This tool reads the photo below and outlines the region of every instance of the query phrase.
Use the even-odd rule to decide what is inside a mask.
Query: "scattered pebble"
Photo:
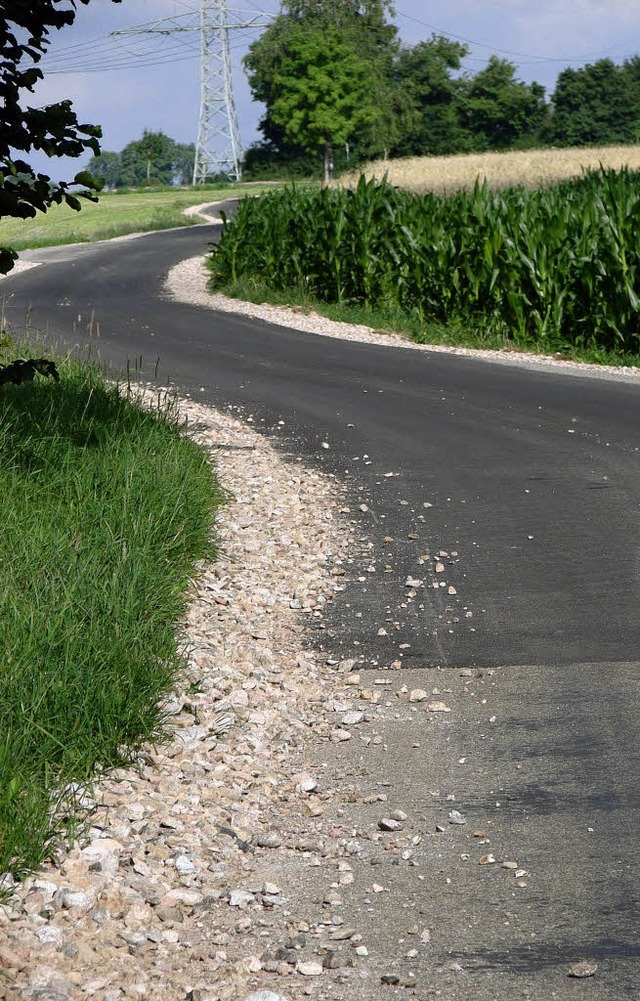
[[[229,904],[233,907],[239,907],[245,904],[249,904],[254,903],[255,899],[253,894],[247,891],[238,889],[236,890],[232,890],[229,896]]]
[[[400,979],[399,975],[390,973],[386,973],[381,975],[380,979],[382,984],[392,986],[400,984]]]
[[[390,817],[394,820],[404,823],[408,820],[408,815],[403,811],[399,809],[396,809],[391,812]]]
[[[287,999],[282,995],[269,990],[258,990],[245,997],[243,1001],[287,1001]]]
[[[463,825],[467,822],[465,817],[457,810],[451,810],[448,816],[450,824],[455,825]]]
[[[412,703],[417,703],[425,701],[428,699],[429,695],[424,689],[417,688],[412,690],[409,695],[409,701]]]
[[[586,959],[575,963],[571,966],[567,976],[575,978],[589,978],[595,975],[598,968],[598,965],[596,961],[592,959]]]
[[[383,818],[378,821],[378,828],[383,831],[396,831],[402,829],[402,824],[398,820],[391,818]]]
[[[306,977],[310,977],[321,976],[323,971],[322,963],[319,963],[310,961],[308,962],[301,962],[296,965],[297,972]]]
[[[344,926],[332,932],[329,938],[334,941],[343,941],[351,939],[356,933],[356,929],[349,926]]]
[[[342,724],[347,725],[354,725],[358,724],[363,721],[364,715],[364,711],[351,711],[342,716]]]
[[[266,831],[268,832],[263,832],[257,835],[255,839],[255,843],[258,847],[275,849],[281,847],[283,843],[282,837],[276,831]]]

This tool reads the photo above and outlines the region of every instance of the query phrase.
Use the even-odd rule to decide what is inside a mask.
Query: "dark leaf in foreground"
[[[37,372],[46,377],[50,376],[57,382],[60,377],[54,362],[45,358],[38,359],[18,359],[6,366],[0,365],[0,386],[8,383],[19,384],[26,382],[32,382]]]

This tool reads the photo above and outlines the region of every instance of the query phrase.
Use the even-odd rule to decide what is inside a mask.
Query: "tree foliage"
[[[145,129],[141,138],[128,143],[120,153],[109,151],[105,151],[91,159],[87,169],[96,177],[100,178],[110,188],[138,186],[149,184],[188,184],[192,181],[195,156],[195,145],[178,143],[161,131],[153,131]]]
[[[609,59],[602,59],[578,69],[567,68],[559,75],[552,98],[553,110],[549,131],[550,140],[565,145],[575,145],[637,142],[640,138],[640,58],[636,55],[619,67]]]
[[[88,149],[98,154],[101,131],[98,126],[79,123],[70,101],[66,100],[37,109],[24,102],[44,75],[38,65],[50,42],[51,33],[73,23],[76,15],[76,0],[3,0],[0,10],[0,101],[2,105],[0,124],[0,217],[29,218],[55,204],[66,202],[73,209],[80,210],[82,197],[95,199],[94,193],[102,186],[85,171],[78,172],[71,182],[52,182],[49,176],[35,171],[21,155],[38,149],[51,157],[81,157]],[[17,254],[9,248],[0,248],[0,273],[11,271]],[[90,0],[78,0],[86,5]],[[80,189],[70,190],[74,184]]]
[[[410,104],[410,113],[405,120],[406,124],[402,135],[394,149],[395,155],[418,155],[426,153],[440,155],[458,152],[468,147],[468,139],[460,119],[459,106],[460,80],[451,74],[461,70],[461,61],[468,53],[468,47],[461,43],[433,34],[430,39],[402,50],[399,55],[395,71],[397,80]]]
[[[324,151],[324,180],[329,180],[333,171],[332,151],[335,144],[343,144],[366,126],[375,123],[379,113],[372,100],[373,75],[370,68],[341,37],[337,30],[298,31],[290,35],[287,52],[274,79],[274,101],[270,110],[274,123],[282,128],[286,139],[308,152]]]
[[[461,117],[467,130],[473,138],[473,148],[480,150],[489,149],[502,150],[512,147],[528,134],[535,134],[541,127],[546,117],[545,89],[538,83],[526,84],[516,78],[516,66],[507,60],[491,55],[486,67],[475,75],[464,80],[459,95]]]
[[[390,0],[281,0],[279,16],[251,47],[244,61],[254,98],[267,106],[260,127],[264,140],[249,151],[246,166],[257,174],[307,174],[309,145],[299,124],[303,106],[309,122],[314,91],[310,74],[297,57],[300,35],[337,37],[369,68],[371,80],[366,102],[374,106],[378,114],[364,117],[350,133],[346,151],[336,145],[336,162],[349,167],[380,155],[437,155],[477,151],[531,148],[537,146],[640,142],[640,57],[634,56],[619,67],[605,59],[579,70],[563,70],[549,102],[540,83],[520,81],[514,64],[495,55],[475,74],[463,69],[468,46],[439,34],[411,46],[400,47],[395,26],[388,20],[395,10]],[[283,99],[283,83],[286,79],[290,97]],[[288,70],[295,55],[295,74]],[[316,48],[309,58],[316,59],[320,50]],[[291,117],[294,104],[299,115]]]
[[[387,19],[393,12],[393,4],[388,0],[287,0],[281,3],[281,12],[268,29],[252,44],[244,61],[254,99],[266,104],[266,111],[259,128],[269,146],[290,158],[292,154],[304,152],[304,147],[297,146],[285,133],[283,125],[273,117],[272,110],[281,93],[277,80],[282,74],[283,64],[290,54],[292,43],[303,33],[339,33],[340,41],[351,49],[371,70],[369,102],[379,110],[377,115],[362,123],[353,139],[368,155],[375,155],[392,145],[396,135],[398,104],[398,93],[393,84],[393,62],[398,51],[397,30]]]

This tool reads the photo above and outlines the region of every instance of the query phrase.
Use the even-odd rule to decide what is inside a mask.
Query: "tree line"
[[[493,54],[485,67],[473,75],[462,71],[462,60],[470,53],[466,44],[437,34],[411,47],[401,45],[396,27],[388,20],[393,13],[392,0],[283,0],[279,16],[250,48],[244,62],[254,98],[267,106],[260,125],[262,140],[249,148],[244,165],[253,176],[280,169],[288,173],[312,173],[323,156],[325,177],[330,175],[335,161],[340,167],[380,156],[435,155],[540,147],[640,142],[640,56],[635,56],[619,65],[606,58],[578,69],[563,69],[548,100],[543,85],[519,81],[515,64]]]
[[[178,143],[161,131],[154,131],[145,129],[141,138],[128,143],[121,152],[103,151],[98,156],[93,156],[86,167],[91,175],[104,183],[104,187],[110,189],[125,187],[151,185],[187,185],[192,183],[195,157],[195,145]]]

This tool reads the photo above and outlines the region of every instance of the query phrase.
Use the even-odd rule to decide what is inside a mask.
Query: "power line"
[[[231,29],[247,29],[270,26],[274,17],[258,11],[245,11],[229,8],[226,0],[202,0],[198,16],[195,11],[161,19],[114,33],[118,35],[148,34],[170,36],[184,32],[195,32],[199,34],[201,62],[201,93],[193,184],[204,182],[208,176],[219,173],[233,174],[239,181],[241,174],[241,142],[233,91],[229,34]]]
[[[46,69],[47,74],[98,72],[111,69],[123,69],[162,63],[167,58],[189,59],[197,57],[199,51],[195,49],[186,52],[182,46],[175,45],[160,52],[156,50],[143,55],[130,54],[116,55],[110,58],[96,59],[88,58],[71,62]]]
[[[115,55],[98,60],[92,57],[87,57],[77,61],[71,60],[59,63],[55,67],[43,63],[42,68],[47,75],[83,75],[89,73],[97,73],[159,66],[171,63],[190,61],[199,57],[200,53],[199,46],[183,44],[190,50],[186,53],[181,55],[177,54],[184,51],[184,47],[177,46],[170,50],[164,49],[160,53],[158,45],[145,56],[139,56],[132,52],[121,56]],[[241,42],[229,46],[231,52],[246,48],[246,42]],[[168,59],[167,56],[176,56]]]
[[[121,69],[131,69],[163,65],[167,62],[177,62],[195,59],[201,54],[198,42],[176,35],[175,42],[170,49],[166,47],[168,39],[165,34],[153,39],[152,44],[143,50],[138,51],[120,40],[109,37],[105,41],[101,39],[92,40],[100,44],[87,53],[88,42],[68,47],[73,50],[80,50],[82,54],[71,51],[67,54],[58,52],[53,56],[42,61],[40,68],[48,75],[98,73]],[[230,44],[230,52],[246,48],[246,41]],[[253,34],[249,28],[248,35]]]
[[[513,56],[530,61],[532,64],[539,63],[559,63],[582,62],[587,58],[604,54],[620,46],[612,46],[606,49],[588,52],[580,56],[554,57],[544,56],[504,49],[489,43],[480,42],[438,27],[397,9],[397,15],[427,28],[436,33],[477,47],[489,49],[494,52]]]
[[[118,63],[117,62],[100,66],[88,66],[76,69],[69,68],[67,69],[53,70],[47,75],[77,75],[106,73],[118,71],[136,70],[142,68],[150,68],[195,60],[198,56],[197,52],[190,55],[182,55],[171,58],[156,59],[144,61],[138,60],[134,62]]]
[[[129,60],[144,59],[160,55],[158,44],[148,45],[143,49],[133,49],[119,40],[109,39],[110,44],[100,43],[90,48],[85,44],[79,47],[77,51],[66,53],[59,53],[42,61],[40,67],[46,74],[64,71],[74,72],[88,66],[92,69],[98,69],[102,66]],[[181,50],[181,46],[174,44],[175,51]],[[165,45],[167,39],[163,38],[161,45]]]

